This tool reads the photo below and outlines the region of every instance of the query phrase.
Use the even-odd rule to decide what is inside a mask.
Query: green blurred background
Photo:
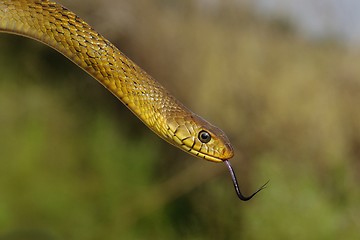
[[[202,8],[198,1],[184,0],[139,0],[125,1],[105,0],[79,1],[64,0],[59,1],[77,13],[171,91],[179,99],[192,110],[220,127],[228,134],[236,151],[232,162],[244,193],[249,194],[270,178],[270,186],[249,202],[241,202],[237,199],[225,165],[201,161],[167,144],[150,131],[114,97],[89,76],[55,51],[32,40],[4,34],[0,34],[0,239],[241,239],[357,239],[360,235],[360,191],[359,187],[360,127],[360,66],[360,54],[356,45],[347,45],[336,37],[311,39],[301,34],[286,18],[263,16],[246,3],[234,7],[234,0],[222,1],[214,8]]]

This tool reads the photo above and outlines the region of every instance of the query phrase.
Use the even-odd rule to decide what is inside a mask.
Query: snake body
[[[123,103],[156,134],[168,142],[193,155],[214,162],[225,162],[232,173],[234,183],[239,197],[243,200],[249,200],[256,192],[249,197],[242,196],[238,188],[235,176],[227,160],[233,156],[233,150],[227,136],[222,131],[191,111],[173,96],[159,83],[127,57],[109,41],[97,32],[88,24],[74,13],[57,3],[47,0],[0,0],[0,32],[3,32],[25,36],[39,41],[55,49],[75,63],[98,81]]]
[[[152,130],[162,138],[174,145],[199,157],[216,162],[230,158],[233,154],[229,141],[223,132],[189,110],[166,90],[165,88],[127,57],[110,42],[75,14],[59,4],[50,1],[28,0],[0,0],[0,31],[21,35],[35,39],[52,47],[74,62],[97,80],[119,99]],[[207,131],[211,136],[211,140],[206,143],[199,141],[198,136],[200,131]]]

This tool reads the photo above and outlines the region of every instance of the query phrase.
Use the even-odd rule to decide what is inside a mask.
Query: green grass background
[[[165,86],[188,107],[223,129],[229,136],[236,151],[233,164],[243,191],[249,194],[270,178],[270,186],[249,202],[240,202],[236,197],[226,166],[198,160],[165,143],[150,131],[105,89],[57,52],[34,41],[4,34],[0,34],[0,239],[226,239],[355,239],[359,238],[360,220],[359,160],[360,156],[360,74],[358,49],[346,47],[333,39],[306,40],[283,19],[263,20],[246,7],[235,10],[230,1],[224,1],[217,11],[199,11],[193,1],[144,1],[88,1],[85,5],[79,1],[60,1],[80,15]]]

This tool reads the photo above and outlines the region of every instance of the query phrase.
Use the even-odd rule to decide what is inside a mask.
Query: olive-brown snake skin
[[[226,135],[219,129],[189,110],[169,93],[166,89],[128,58],[111,43],[75,14],[59,4],[46,0],[0,0],[0,32],[16,34],[35,39],[55,49],[90,74],[122,102],[156,134],[170,143],[198,157],[215,162],[225,162],[230,170],[239,197],[243,200],[248,200],[264,187],[248,197],[244,197],[239,190],[234,173],[228,161],[233,155],[233,150]]]

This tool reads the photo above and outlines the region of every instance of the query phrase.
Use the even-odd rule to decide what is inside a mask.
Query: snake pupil
[[[207,143],[211,140],[211,136],[207,131],[201,130],[203,131],[200,131],[198,136],[199,140],[203,143]]]

